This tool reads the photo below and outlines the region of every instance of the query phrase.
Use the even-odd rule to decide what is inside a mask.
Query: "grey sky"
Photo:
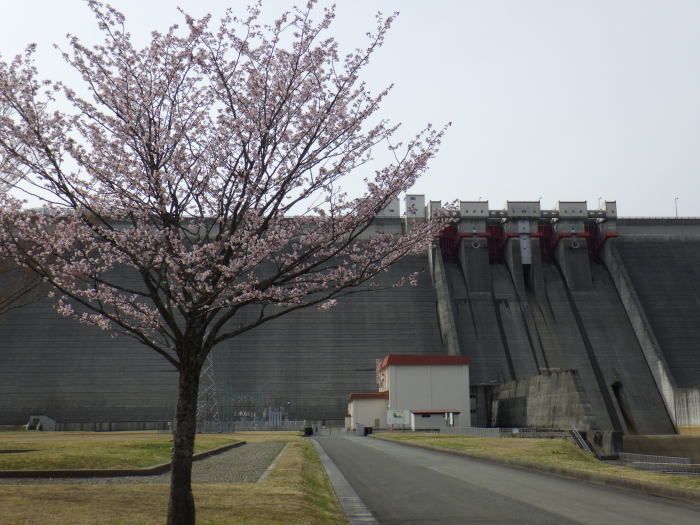
[[[587,200],[591,209],[597,207],[599,197],[618,201],[622,216],[673,216],[676,196],[680,216],[700,216],[700,2],[676,0],[499,1],[339,0],[333,33],[346,49],[362,44],[365,31],[373,28],[375,11],[402,11],[385,44],[366,73],[368,84],[376,90],[393,82],[396,86],[384,107],[383,116],[403,123],[406,137],[427,123],[453,123],[431,170],[414,189],[434,200],[489,200],[491,208],[501,208],[506,200],[536,200],[541,196],[543,208],[553,208],[557,200]],[[65,33],[74,32],[89,42],[98,38],[89,12],[80,0],[1,0],[0,52],[5,59],[20,51],[28,41],[40,44],[40,70],[47,76],[65,76],[51,43],[63,43]],[[248,2],[211,0],[115,0],[111,3],[127,15],[129,30],[143,44],[150,29],[161,29],[181,20],[176,5],[196,16],[209,12],[220,15],[226,7],[241,8]],[[264,1],[264,11],[272,15],[294,4],[293,0]]]

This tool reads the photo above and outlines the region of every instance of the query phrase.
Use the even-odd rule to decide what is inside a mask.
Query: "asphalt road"
[[[402,445],[365,437],[335,434],[317,438],[320,444],[380,523],[385,525],[436,524],[541,524],[641,525],[650,524],[700,525],[700,508],[636,492],[594,485],[560,477]]]

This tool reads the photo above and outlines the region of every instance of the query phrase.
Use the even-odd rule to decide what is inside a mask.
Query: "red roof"
[[[384,357],[379,366],[380,369],[393,365],[466,365],[470,363],[470,359],[465,356],[431,355],[390,354]]]
[[[389,399],[389,391],[384,391],[382,392],[376,392],[354,393],[350,393],[348,396],[348,401],[362,399]]]
[[[459,410],[412,410],[410,411],[414,414],[435,414],[456,413],[461,413],[461,411]]]

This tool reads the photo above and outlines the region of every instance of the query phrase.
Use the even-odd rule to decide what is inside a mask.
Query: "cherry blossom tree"
[[[325,34],[335,15],[329,8],[314,22],[315,2],[283,14],[270,26],[260,23],[258,7],[249,8],[242,19],[229,11],[218,24],[184,15],[184,26],[154,33],[144,49],[134,48],[122,14],[113,8],[88,0],[105,40],[91,47],[70,35],[64,57],[84,80],[78,88],[39,78],[33,59],[34,47],[9,62],[0,62],[0,177],[14,186],[0,197],[0,248],[20,265],[42,277],[54,294],[59,312],[117,335],[133,338],[168,361],[179,373],[168,524],[194,524],[195,512],[190,483],[199,376],[206,357],[217,344],[302,307],[330,308],[342,295],[376,288],[376,277],[404,255],[423,251],[442,226],[440,217],[418,223],[401,235],[369,231],[375,215],[417,180],[438,148],[443,132],[428,126],[404,144],[392,141],[398,127],[376,116],[387,90],[372,94],[360,80],[360,73],[384,39],[393,19],[378,16],[376,30],[368,35],[368,46],[340,58],[337,43]],[[342,177],[365,170],[378,147],[390,150],[393,162],[366,175],[364,194],[351,198],[341,190]],[[44,202],[42,209],[26,209],[24,193]],[[242,309],[255,309],[256,315],[238,319]]]

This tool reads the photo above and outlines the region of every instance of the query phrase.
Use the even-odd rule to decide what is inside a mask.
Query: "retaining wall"
[[[623,437],[623,446],[624,452],[663,456],[684,457],[690,458],[691,463],[700,463],[700,435],[688,435],[636,436],[627,435]]]
[[[500,427],[531,427],[555,429],[566,429],[574,427],[583,430],[589,429],[591,416],[589,404],[576,370],[563,370],[530,377],[497,385],[493,388],[491,426]]]

